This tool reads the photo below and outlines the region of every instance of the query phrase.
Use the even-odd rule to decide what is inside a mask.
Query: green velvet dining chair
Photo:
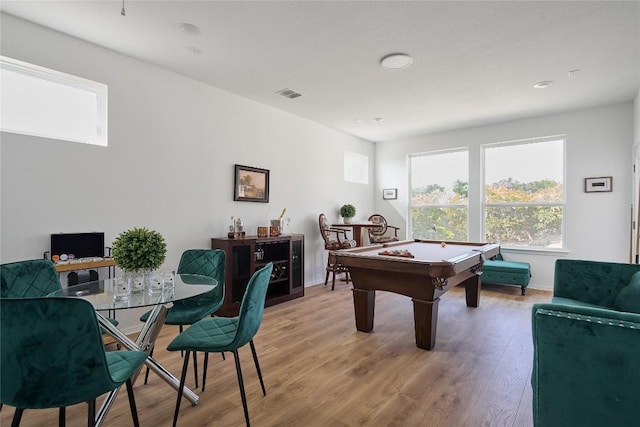
[[[0,265],[0,298],[44,297],[62,288],[58,273],[56,271],[53,263],[46,258],[37,259],[13,262]],[[108,319],[114,326],[118,326],[119,322],[113,318]]]
[[[0,380],[0,403],[16,408],[11,427],[19,426],[24,409],[60,408],[59,425],[65,426],[65,407],[83,402],[88,404],[88,426],[95,425],[95,408],[96,398],[126,383],[134,426],[139,425],[130,376],[139,369],[147,358],[147,353],[140,351],[105,351],[95,311],[90,302],[76,298],[0,298],[0,358],[2,369]]]
[[[195,323],[175,338],[166,348],[170,351],[186,351],[174,416],[173,426],[176,427],[184,384],[189,361],[189,353],[194,351],[209,353],[233,352],[239,387],[242,400],[246,425],[250,427],[250,423],[238,349],[249,343],[263,393],[266,397],[266,392],[253,340],[261,325],[267,291],[274,264],[270,263],[261,269],[255,272],[249,281],[243,298],[238,316],[233,318],[219,317],[205,318]]]
[[[170,325],[178,325],[181,333],[183,328],[211,315],[221,307],[224,301],[225,294],[224,287],[226,254],[223,250],[199,249],[190,249],[183,252],[176,272],[178,274],[193,274],[211,277],[217,280],[218,284],[214,289],[204,294],[174,302],[173,306],[169,309],[164,323]],[[195,386],[198,387],[198,380],[197,361],[195,351],[193,355],[194,364]],[[151,311],[145,313],[139,318],[145,323]],[[148,379],[149,370],[148,367],[145,376],[145,385]],[[153,348],[149,354],[153,357]]]
[[[0,298],[8,298],[43,297],[61,288],[59,277],[52,262],[47,259],[35,259],[30,260],[7,263],[0,265]]]

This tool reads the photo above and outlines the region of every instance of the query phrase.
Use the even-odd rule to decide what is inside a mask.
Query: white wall
[[[3,14],[1,30],[1,54],[10,57],[108,84],[109,90],[109,144],[108,148],[2,133],[0,147],[1,174],[0,261],[4,262],[41,257],[49,247],[49,234],[61,232],[105,231],[105,241],[110,243],[118,233],[132,227],[143,226],[160,231],[168,242],[168,253],[164,268],[174,269],[183,250],[190,248],[209,248],[211,237],[226,235],[231,216],[242,217],[249,234],[256,234],[256,227],[279,215],[285,206],[291,221],[291,232],[305,233],[305,280],[307,285],[323,282],[326,256],[317,223],[318,213],[325,212],[330,219],[338,219],[338,206],[347,202],[354,204],[363,216],[373,211],[373,180],[374,144],[209,86],[185,77],[94,45]],[[270,169],[270,200],[269,204],[232,201],[235,163]],[[370,185],[344,183],[342,155],[346,150],[367,155],[370,161]]]
[[[634,136],[635,146],[640,146],[640,90],[639,90],[635,97],[634,102]]]
[[[566,186],[567,190],[566,233],[568,253],[532,254],[503,251],[506,259],[519,260],[532,263],[531,287],[552,289],[554,263],[557,258],[563,257],[621,262],[629,262],[630,208],[632,201],[632,177],[630,155],[633,145],[634,117],[633,104],[628,102],[567,113],[544,116],[440,133],[399,141],[376,144],[376,183],[375,196],[376,210],[385,216],[391,224],[402,224],[406,229],[408,196],[407,159],[408,154],[458,147],[469,147],[470,174],[470,240],[482,241],[480,229],[480,145],[490,143],[561,134],[566,134]],[[584,177],[613,176],[613,193],[583,193]],[[397,201],[382,201],[381,188],[397,188],[399,197]]]

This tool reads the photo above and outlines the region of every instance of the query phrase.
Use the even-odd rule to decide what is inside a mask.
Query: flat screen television
[[[89,233],[65,233],[51,234],[51,256],[66,254],[67,256],[73,254],[75,258],[100,257],[104,257],[105,250],[104,241],[104,232],[91,232]]]

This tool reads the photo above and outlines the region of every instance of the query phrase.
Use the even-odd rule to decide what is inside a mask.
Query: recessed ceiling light
[[[177,23],[175,27],[178,32],[185,34],[200,34],[201,30],[196,26],[190,23]]]
[[[375,120],[373,121],[380,123],[378,122],[383,122],[384,120],[384,118],[380,117],[376,117],[372,119]]]
[[[568,76],[570,77],[574,77],[578,75],[579,75],[580,71],[579,69],[568,70]]]
[[[185,49],[190,52],[197,55],[202,53],[204,51],[194,46],[185,46]]]
[[[361,119],[354,119],[354,122],[359,124],[364,122],[363,121],[362,119]]]
[[[380,61],[381,66],[388,69],[402,69],[407,67],[411,64],[413,60],[408,54],[402,53],[395,53],[384,56]]]
[[[553,81],[542,81],[533,85],[534,88],[539,89],[547,88],[549,86],[553,84]]]

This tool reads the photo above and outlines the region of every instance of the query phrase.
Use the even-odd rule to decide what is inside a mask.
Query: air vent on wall
[[[302,94],[291,89],[287,88],[275,92],[278,94],[285,97],[290,99],[294,99],[302,96]]]

